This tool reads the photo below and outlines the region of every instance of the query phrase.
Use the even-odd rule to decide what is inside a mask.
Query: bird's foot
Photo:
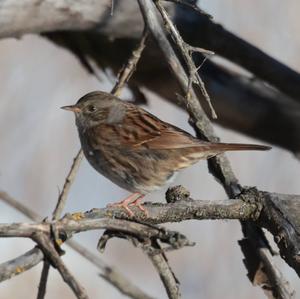
[[[120,202],[108,204],[107,207],[111,208],[112,207],[117,207],[125,209],[127,213],[130,217],[133,217],[134,215],[133,211],[129,208],[128,203],[124,202],[125,201],[120,201]]]
[[[129,206],[136,206],[148,216],[148,212],[146,210],[139,201],[145,196],[139,193],[134,193],[132,194],[124,199],[124,200],[114,203],[108,204],[107,207],[119,207],[125,209],[127,213],[130,217],[132,217],[134,216],[134,212],[131,210]]]
[[[149,215],[149,214],[146,208],[142,205],[141,200],[145,197],[143,196],[142,196],[138,198],[129,204],[130,206],[134,206],[141,210],[145,215],[147,218]]]

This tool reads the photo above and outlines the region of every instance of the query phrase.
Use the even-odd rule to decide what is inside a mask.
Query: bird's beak
[[[64,106],[60,108],[68,111],[71,111],[77,113],[75,112],[80,112],[81,110],[80,108],[75,105],[71,105],[67,106]]]

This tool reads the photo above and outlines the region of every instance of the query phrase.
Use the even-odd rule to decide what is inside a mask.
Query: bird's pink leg
[[[144,209],[139,202],[136,205],[136,201],[137,203],[138,199],[141,199],[145,196],[137,192],[130,195],[123,200],[115,203],[109,204],[106,206],[111,207],[120,207],[125,209],[129,215],[130,216],[134,216],[134,214],[130,208],[129,209],[129,205],[135,205],[142,210]]]
[[[129,204],[131,206],[135,206],[141,210],[147,217],[149,216],[148,212],[145,207],[141,204],[142,199],[146,196],[141,194],[140,195],[140,196],[134,200],[134,201]]]

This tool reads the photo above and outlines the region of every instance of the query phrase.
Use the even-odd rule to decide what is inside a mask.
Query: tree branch
[[[11,37],[20,37],[20,35],[27,33],[35,33],[59,30],[63,29],[68,30],[77,28],[81,30],[94,28],[98,26],[101,19],[104,19],[110,15],[109,0],[96,1],[88,0],[78,0],[75,5],[70,5],[69,0],[47,1],[31,1],[5,0],[1,2],[0,15],[0,38]]]
[[[164,54],[166,59],[183,89],[186,85],[187,80],[186,75],[166,37],[157,18],[154,6],[150,0],[138,0],[145,21],[148,25],[150,30],[155,38]],[[230,164],[225,155],[221,155],[208,160],[209,169],[212,174],[223,186],[229,197],[236,197],[242,190],[231,168]],[[190,115],[190,121],[196,132],[198,137],[205,140],[214,141],[219,140],[214,134],[212,126],[201,106],[197,100],[195,94],[191,93],[191,98],[186,98],[187,104],[186,102],[187,109]],[[253,238],[253,235],[260,239],[260,243],[256,243],[254,248],[256,251],[269,248],[263,233],[259,228],[248,222],[243,222],[242,225],[244,234],[246,238]],[[274,289],[274,293],[285,293],[276,291],[277,288],[286,285],[282,284],[280,285],[272,285],[272,289]],[[279,270],[273,272],[278,274]],[[279,281],[281,277],[277,277]],[[176,46],[180,49],[179,45]]]
[[[169,32],[174,41],[180,50],[188,70],[189,76],[189,83],[186,90],[187,97],[189,96],[192,84],[195,83],[200,87],[201,92],[203,96],[207,102],[212,115],[212,118],[216,119],[217,117],[216,113],[211,103],[211,100],[206,90],[205,85],[199,74],[199,69],[196,67],[192,58],[192,55],[195,51],[191,49],[192,47],[185,43],[177,30],[171,20],[167,12],[161,4],[159,0],[155,0],[154,2],[159,12],[160,13],[165,24],[165,27]],[[209,52],[208,50],[200,49],[201,53],[204,53],[208,54]],[[210,55],[215,54],[212,52],[210,52]]]
[[[49,271],[50,269],[50,265],[49,261],[45,260],[43,264],[42,272],[41,274],[40,281],[38,289],[37,299],[41,299],[45,298],[46,292],[47,283]]]
[[[66,204],[67,197],[69,193],[72,184],[76,176],[81,162],[83,158],[83,154],[82,150],[80,150],[75,157],[69,172],[65,180],[65,182],[62,191],[59,196],[57,204],[53,212],[52,218],[55,220],[59,219]]]
[[[183,235],[152,226],[153,224],[182,221],[192,219],[241,219],[250,221],[270,230],[279,246],[281,255],[300,276],[300,262],[298,256],[300,249],[300,226],[297,216],[300,210],[300,201],[299,196],[262,192],[251,189],[242,195],[242,199],[219,201],[197,201],[190,199],[183,199],[167,204],[147,203],[147,209],[149,213],[149,218],[145,219],[145,215],[139,209],[134,210],[135,217],[129,220],[128,214],[121,209],[117,208],[94,209],[85,213],[67,214],[63,219],[47,223],[43,222],[34,224],[0,224],[0,237],[32,237],[36,232],[50,235],[52,226],[57,231],[57,235],[64,240],[79,232],[96,229],[108,229],[112,231],[124,233],[140,240],[155,238],[168,245],[167,250],[180,248],[191,244]],[[22,260],[18,259],[18,264],[9,262],[15,267],[8,267],[8,262],[0,266],[0,277],[4,279],[11,277],[17,272],[22,272],[30,268],[24,267],[26,258],[22,257]],[[274,265],[267,265],[270,261],[264,266],[272,272],[272,276],[278,283],[278,292],[285,294],[292,294],[287,284],[275,270]],[[268,259],[266,251],[262,249],[259,253],[264,260]],[[147,221],[148,224],[133,222],[134,221]],[[276,218],[270,217],[276,212]],[[43,256],[39,256],[41,262]],[[286,209],[291,206],[291,210]],[[26,257],[30,258],[29,253]]]
[[[43,232],[39,232],[38,230],[32,234],[31,238],[38,244],[51,264],[58,270],[61,275],[63,279],[71,288],[78,299],[88,299],[88,296],[85,290],[70,272],[63,262],[56,249],[54,246],[49,233],[48,236]]]

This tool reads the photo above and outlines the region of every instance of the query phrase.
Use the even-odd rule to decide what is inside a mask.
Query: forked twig
[[[202,54],[206,54],[213,55],[214,52],[200,48],[195,48],[185,43],[175,26],[168,15],[168,14],[164,7],[161,5],[160,0],[155,0],[154,2],[156,6],[162,17],[162,18],[166,25],[165,27],[180,50],[189,72],[189,83],[186,89],[186,97],[190,97],[192,82],[199,86],[202,93],[208,104],[212,114],[212,118],[217,118],[216,113],[211,103],[211,100],[206,90],[205,85],[198,72],[198,68],[196,67],[194,62],[192,58],[192,52],[201,52]]]

